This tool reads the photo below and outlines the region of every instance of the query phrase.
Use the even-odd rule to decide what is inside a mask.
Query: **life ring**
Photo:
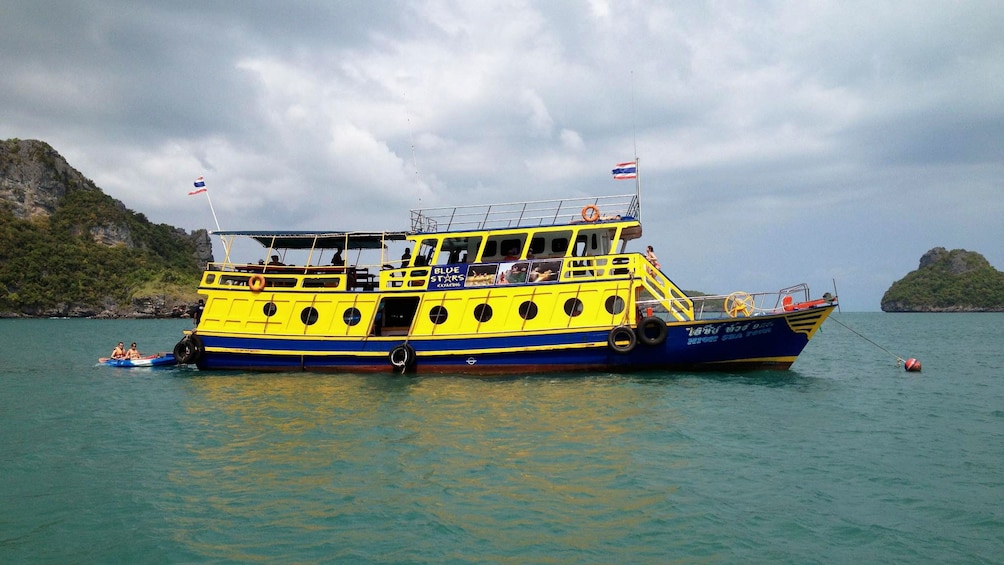
[[[608,335],[608,344],[616,353],[626,354],[633,350],[637,342],[637,337],[632,329],[628,326],[624,325],[620,325],[612,329]]]
[[[740,314],[746,317],[752,317],[755,305],[753,297],[749,294],[741,291],[737,291],[732,293],[725,298],[724,303],[724,310],[730,317],[734,318],[739,317]]]
[[[396,346],[390,350],[388,357],[390,362],[397,372],[404,373],[412,369],[416,361],[416,351],[409,345],[405,343]]]
[[[650,316],[642,319],[637,326],[637,332],[638,340],[647,345],[651,346],[660,345],[666,340],[668,331],[666,323],[661,318],[654,316]]]
[[[201,339],[196,334],[191,334],[186,336],[175,345],[173,351],[176,361],[180,364],[190,364],[195,363],[200,360],[205,351],[204,345]]]
[[[259,292],[265,288],[266,281],[264,276],[260,274],[254,274],[249,277],[248,281],[248,285],[250,290],[255,293]]]
[[[600,217],[600,209],[595,205],[588,205],[583,207],[581,211],[581,215],[584,221],[589,222],[593,222],[597,221]]]

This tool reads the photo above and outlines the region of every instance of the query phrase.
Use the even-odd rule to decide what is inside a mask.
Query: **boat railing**
[[[624,195],[590,197],[451,207],[416,209],[411,210],[411,231],[419,233],[487,229],[504,229],[508,228],[559,225],[587,221],[600,221],[639,217],[639,204],[636,194]]]
[[[809,303],[809,289],[807,283],[800,284],[774,291],[762,292],[749,292],[739,291],[728,294],[691,296],[689,298],[693,305],[694,320],[720,319],[731,317],[726,310],[730,308],[746,316],[755,316],[779,313]],[[639,308],[654,308],[662,315],[665,308],[659,308],[661,301],[656,298],[648,300],[639,300]],[[663,315],[673,316],[672,310]],[[746,309],[741,305],[746,304]]]

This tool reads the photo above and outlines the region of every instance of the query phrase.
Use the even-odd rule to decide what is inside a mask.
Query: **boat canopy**
[[[218,231],[210,232],[214,235],[225,237],[247,237],[255,240],[264,247],[278,249],[381,249],[387,241],[402,241],[406,239],[406,232],[358,232],[336,231],[287,231]]]

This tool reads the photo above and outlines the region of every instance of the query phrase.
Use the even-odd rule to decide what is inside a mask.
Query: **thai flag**
[[[613,177],[616,180],[620,180],[633,179],[637,178],[637,166],[635,162],[618,163],[612,171]]]
[[[207,188],[205,186],[204,177],[200,176],[195,180],[194,185],[197,189],[188,193],[190,195],[195,195],[200,193],[207,192]]]

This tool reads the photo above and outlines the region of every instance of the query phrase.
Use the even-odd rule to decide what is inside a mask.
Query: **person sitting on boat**
[[[123,342],[118,342],[117,346],[113,350],[110,355],[110,359],[123,359],[127,358],[127,354]]]
[[[282,266],[285,264],[279,261],[279,256],[277,255],[272,255],[268,265]]]
[[[131,360],[134,359],[139,359],[142,357],[140,353],[137,348],[137,344],[133,341],[130,348],[126,353],[126,358]]]
[[[331,266],[345,266],[345,261],[342,255],[342,250],[338,249],[333,256],[331,262]]]
[[[506,261],[514,261],[519,259],[519,248],[511,248],[505,256],[503,260]]]
[[[401,268],[404,268],[408,266],[411,260],[411,253],[410,248],[406,248],[403,253],[401,257]]]

